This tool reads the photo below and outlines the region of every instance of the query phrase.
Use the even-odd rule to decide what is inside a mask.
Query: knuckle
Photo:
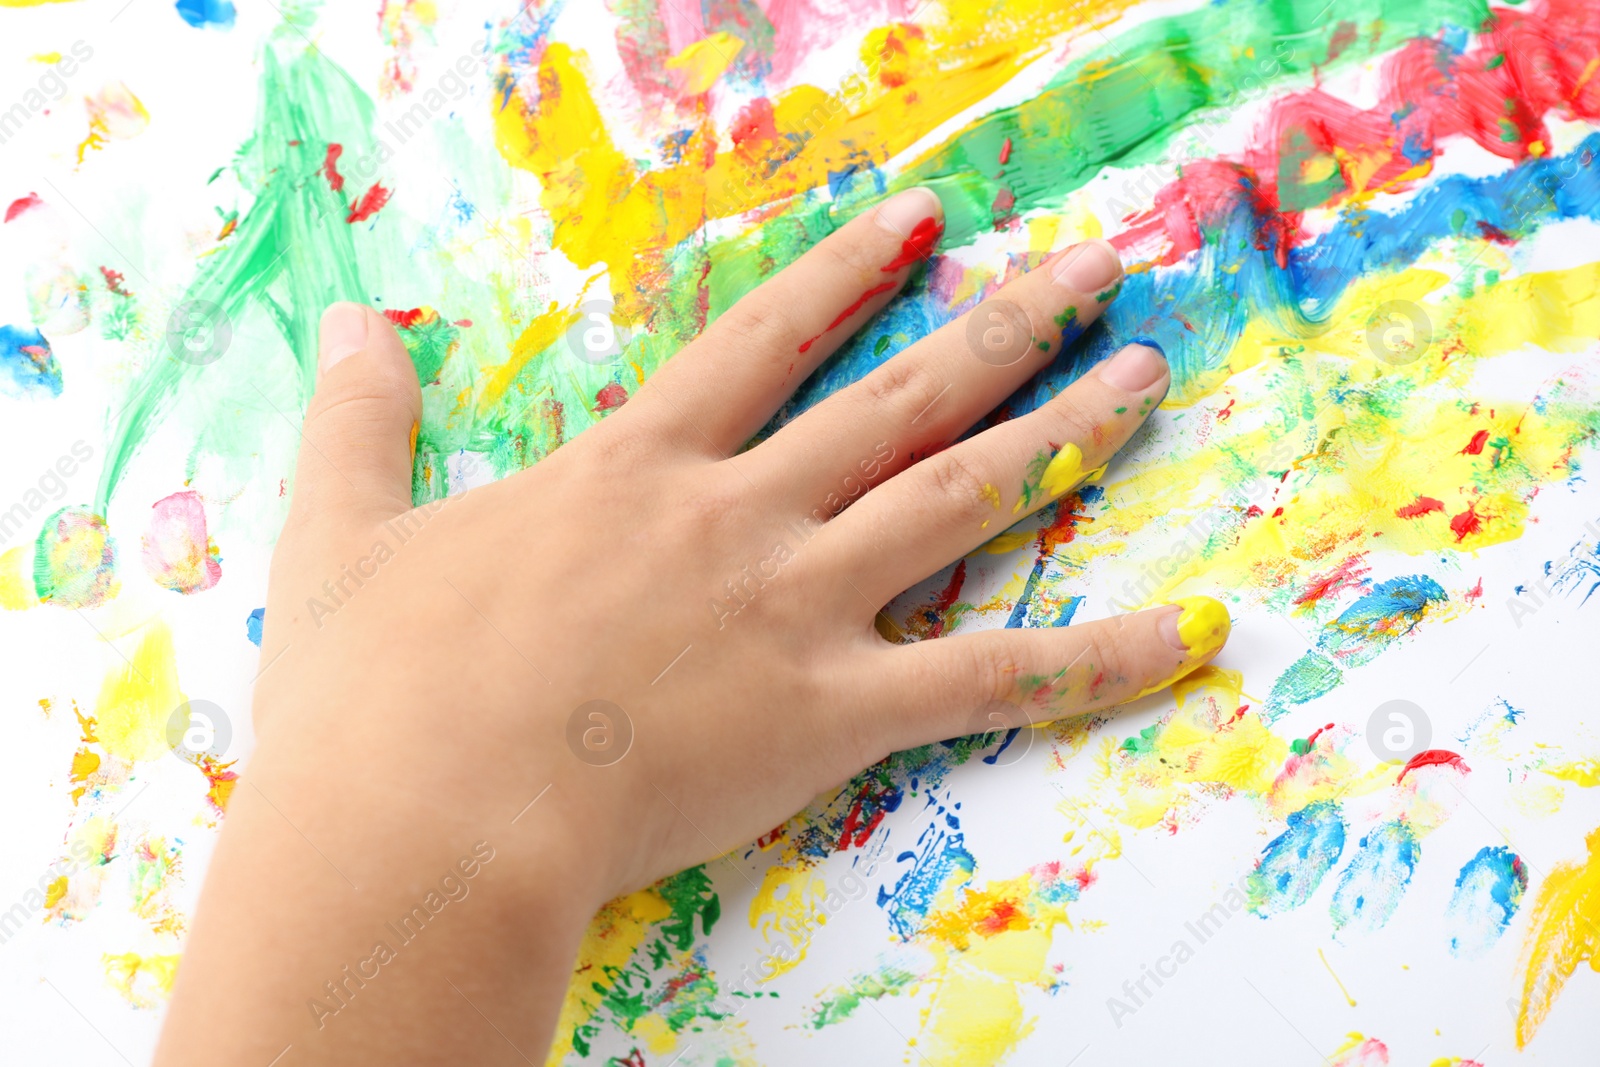
[[[756,352],[781,352],[792,345],[798,331],[794,318],[781,302],[768,297],[764,291],[757,291],[739,301],[716,321],[713,328],[714,335],[738,342]]]
[[[883,276],[867,242],[845,231],[834,235],[817,245],[812,251],[818,259],[828,261],[817,265],[822,269],[842,274],[854,281],[870,274]]]
[[[909,420],[927,408],[947,386],[937,381],[926,364],[921,360],[902,356],[891,359],[859,382],[860,393],[866,403],[876,409],[895,409]]]
[[[948,515],[953,509],[957,521],[985,513],[990,509],[984,498],[984,486],[988,483],[963,447],[939,453],[923,461],[921,467],[930,490],[944,499],[944,506],[941,510]]]
[[[1084,396],[1069,388],[1051,400],[1049,406],[1053,439],[1088,443],[1096,428],[1106,419],[1107,413],[1097,414],[1091,409]]]

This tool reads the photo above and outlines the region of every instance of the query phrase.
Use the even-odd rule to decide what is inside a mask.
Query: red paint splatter
[[[1444,508],[1442,501],[1430,497],[1419,495],[1414,503],[1405,505],[1396,510],[1397,517],[1412,519],[1434,512],[1443,512]]]
[[[1482,517],[1476,511],[1476,502],[1464,512],[1457,515],[1450,520],[1451,531],[1455,533],[1458,543],[1462,541],[1468,536],[1482,531]]]
[[[432,320],[438,315],[432,308],[415,308],[410,310],[392,309],[383,310],[383,315],[398,328],[408,329]]]
[[[1464,599],[1469,603],[1481,599],[1483,595],[1483,580],[1481,576],[1476,585],[1464,594]]]
[[[337,192],[342,191],[346,179],[337,171],[337,163],[343,151],[341,143],[329,143],[327,147],[322,172],[331,190]]]
[[[781,824],[757,838],[756,844],[760,849],[765,850],[771,847],[783,838],[784,830],[786,824]]]
[[[596,411],[606,413],[620,408],[629,398],[627,391],[620,384],[613,382],[601,388],[596,395]]]
[[[1226,421],[1230,418],[1237,399],[1230,399],[1225,408],[1218,412],[1216,417],[1218,421]]]
[[[1470,769],[1459,755],[1448,750],[1438,749],[1430,749],[1418,753],[1402,768],[1397,779],[1397,784],[1404,780],[1407,773],[1415,769],[1428,766],[1448,765],[1468,774]]]
[[[1307,751],[1308,753],[1313,749],[1318,738],[1325,732],[1334,728],[1334,723],[1328,723],[1313,732],[1307,740]]]
[[[5,213],[4,222],[8,223],[30,209],[42,207],[44,203],[35,193],[31,193],[26,196],[13,201],[8,207]]]
[[[1003,166],[1009,163],[1012,154],[1013,144],[1011,137],[1005,137],[999,156],[999,163]]]
[[[124,277],[122,273],[108,267],[100,266],[99,269],[108,288],[111,292],[124,297],[129,297],[133,295],[123,288]]]
[[[1247,518],[1252,518],[1261,517],[1264,513],[1262,509],[1257,505],[1252,504],[1247,510],[1245,514]]]
[[[757,154],[763,146],[779,139],[772,100],[766,98],[758,98],[745,107],[730,126],[730,136],[736,148],[750,154]]]
[[[390,199],[391,191],[383,187],[380,182],[375,182],[351,207],[346,221],[352,224],[365,221],[375,215]]]
[[[1459,454],[1466,455],[1480,455],[1489,437],[1489,430],[1480,430],[1475,433],[1466,446]]]

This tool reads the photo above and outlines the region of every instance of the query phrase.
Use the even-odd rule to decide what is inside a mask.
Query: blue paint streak
[[[261,644],[264,621],[264,607],[253,609],[249,614],[246,621],[246,631],[248,639],[259,648]]]

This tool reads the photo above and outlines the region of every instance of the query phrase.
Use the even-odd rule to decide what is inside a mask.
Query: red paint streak
[[[613,382],[601,388],[596,395],[596,411],[604,413],[619,409],[628,399],[628,393],[620,384]]]
[[[1483,595],[1483,580],[1481,576],[1476,585],[1464,594],[1464,599],[1469,603],[1481,599]]]
[[[999,156],[999,163],[1003,166],[1009,163],[1013,149],[1013,143],[1011,137],[1005,137]]]
[[[469,328],[473,326],[473,321],[470,319],[465,318],[458,320],[456,320],[451,324],[459,328]]]
[[[133,295],[123,288],[124,277],[122,273],[102,265],[99,269],[108,288],[111,292],[124,297]]]
[[[929,610],[930,620],[932,624],[926,636],[931,639],[942,635],[945,624],[945,616],[958,599],[966,577],[966,560],[962,560],[957,565],[952,574],[951,580],[938,596]]]
[[[852,847],[864,848],[872,834],[881,823],[887,811],[883,801],[890,796],[890,788],[876,789],[868,782],[855,796],[842,824],[840,839],[835,851],[845,851]],[[870,816],[864,815],[869,805],[873,811]]]
[[[1016,199],[1014,192],[1008,188],[1000,188],[991,206],[991,214],[994,221],[994,226],[997,231],[1004,229],[1006,225],[1014,216],[1014,210]]]
[[[1476,511],[1476,502],[1464,512],[1452,518],[1450,522],[1451,531],[1455,533],[1458,543],[1462,541],[1468,536],[1482,531],[1482,517]]]
[[[8,223],[28,210],[44,206],[42,201],[35,193],[31,193],[26,196],[13,201],[8,207],[5,213],[4,222]]]
[[[1489,437],[1489,430],[1479,430],[1473,436],[1467,445],[1459,454],[1466,455],[1480,455]]]
[[[849,307],[839,314],[831,324],[820,334],[802,343],[799,347],[799,353],[806,353],[825,334],[841,325],[853,315],[859,311],[872,299],[898,287],[896,282],[887,282],[866,291]]]
[[[1470,769],[1459,755],[1448,750],[1430,749],[1421,752],[1414,756],[1404,767],[1397,778],[1397,784],[1404,780],[1407,773],[1415,769],[1428,766],[1448,765],[1468,774]]]
[[[782,839],[785,824],[781,824],[765,834],[761,835],[756,842],[757,846],[763,850],[768,849]]]
[[[374,183],[351,207],[346,221],[352,224],[365,221],[377,213],[390,200],[391,192],[379,183]]]
[[[1226,421],[1230,418],[1237,399],[1230,399],[1225,408],[1218,412],[1216,417],[1218,421]]]
[[[1349,558],[1337,568],[1320,577],[1314,577],[1303,592],[1293,600],[1293,604],[1298,605],[1314,603],[1344,590],[1359,588],[1364,584],[1361,576],[1369,573],[1370,568],[1358,566],[1364,561],[1365,553],[1359,553]]]
[[[383,315],[398,328],[412,328],[421,323],[429,321],[436,317],[436,313],[431,309],[415,308],[409,310],[389,309],[383,310]]]
[[[1281,517],[1284,513],[1284,508],[1281,505],[1274,510],[1271,517],[1276,518]]]
[[[919,222],[914,228],[909,238],[904,242],[899,256],[881,269],[883,273],[894,273],[906,267],[929,258],[944,232],[944,222],[929,216]]]
[[[1307,741],[1307,749],[1308,755],[1313,748],[1318,738],[1325,732],[1334,728],[1334,723],[1327,723],[1312,733]]]
[[[1414,503],[1400,507],[1396,511],[1397,518],[1414,519],[1433,512],[1443,512],[1444,508],[1442,501],[1430,497],[1419,495]]]
[[[337,162],[342,154],[342,145],[338,143],[329,143],[326,152],[322,172],[331,190],[337,192],[342,191],[346,179],[337,171]]]
[[[1136,214],[1113,243],[1123,252],[1170,266],[1200,246],[1200,231],[1242,204],[1260,217],[1256,246],[1286,264],[1288,252],[1309,236],[1301,224],[1307,207],[1328,207],[1375,191],[1402,192],[1433,174],[1432,162],[1448,139],[1466,138],[1489,153],[1515,163],[1550,152],[1552,143],[1544,118],[1553,113],[1567,121],[1600,119],[1600,80],[1587,67],[1600,50],[1600,24],[1586,0],[1549,0],[1524,12],[1497,6],[1481,28],[1474,47],[1460,55],[1438,37],[1415,38],[1383,60],[1376,103],[1365,110],[1320,87],[1276,98],[1246,149],[1223,158],[1187,163],[1181,176],[1156,194],[1152,208]],[[1334,177],[1327,185],[1306,179],[1308,165],[1329,166]],[[1341,28],[1332,41],[1333,51],[1354,38]],[[1496,242],[1508,236],[1491,229],[1482,236]]]

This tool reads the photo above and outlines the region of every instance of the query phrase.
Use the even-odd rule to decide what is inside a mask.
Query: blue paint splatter
[[[246,630],[248,639],[257,647],[261,646],[264,617],[264,607],[254,609],[250,612],[246,622]]]
[[[35,399],[58,397],[64,388],[62,374],[49,343],[38,330],[9,326],[0,326],[0,392],[18,399]]]
[[[1483,847],[1461,870],[1450,902],[1446,910],[1446,923],[1451,932],[1451,953],[1465,961],[1479,959],[1488,953],[1504,933],[1518,910],[1528,885],[1527,868],[1519,857],[1509,849],[1501,846]]]
[[[228,0],[177,0],[175,7],[181,18],[191,26],[197,28],[214,28],[226,30],[234,26],[236,15],[235,6]]]
[[[1262,918],[1292,910],[1305,904],[1340,857],[1345,843],[1345,826],[1338,805],[1323,800],[1288,816],[1286,831],[1267,846],[1255,870],[1248,875],[1247,884],[1250,910]]]
[[[975,871],[975,859],[964,847],[964,836],[959,830],[959,822],[951,812],[942,823],[934,821],[918,837],[917,848],[900,853],[896,858],[897,863],[911,862],[912,866],[897,879],[892,890],[880,886],[876,903],[887,912],[888,924],[895,934],[907,942],[917,934],[935,898],[952,878],[958,878],[964,883]]]
[[[1340,877],[1330,909],[1335,931],[1371,932],[1382,928],[1392,916],[1408,887],[1420,855],[1420,848],[1413,830],[1403,820],[1380,824],[1361,839],[1358,851]]]

